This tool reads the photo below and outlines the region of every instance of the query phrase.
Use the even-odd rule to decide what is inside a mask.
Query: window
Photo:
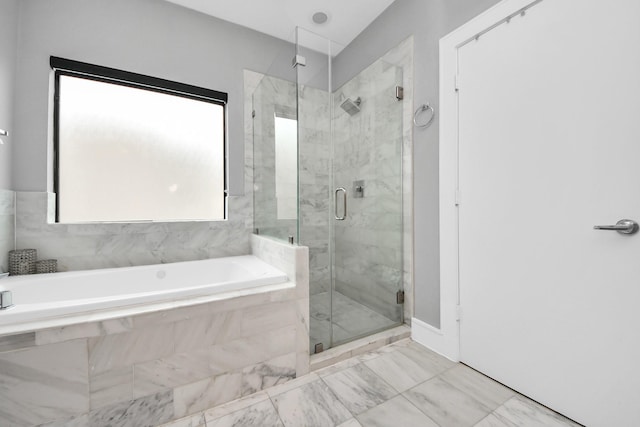
[[[225,107],[228,94],[211,90],[113,69],[52,57],[51,66],[55,70],[54,135],[55,164],[56,220],[62,223],[157,221],[223,220],[226,212],[225,171]]]
[[[275,188],[277,219],[297,219],[297,150],[297,120],[279,116],[276,112],[274,125],[275,141]]]

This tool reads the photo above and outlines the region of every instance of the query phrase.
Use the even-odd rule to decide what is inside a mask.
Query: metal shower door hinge
[[[306,66],[306,59],[304,56],[297,54],[296,54],[292,60],[292,67],[295,68],[299,65],[302,66]]]
[[[404,304],[405,300],[405,292],[402,290],[401,290],[397,292],[396,297],[396,303],[399,304]]]
[[[316,343],[314,347],[314,352],[315,354],[323,352],[323,343]]]
[[[396,88],[395,95],[397,100],[403,100],[404,98],[404,88],[401,86],[396,86]]]

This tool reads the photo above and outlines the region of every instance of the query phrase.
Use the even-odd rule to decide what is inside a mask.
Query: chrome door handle
[[[594,226],[594,229],[601,230],[609,230],[616,231],[621,234],[635,234],[639,228],[638,223],[632,220],[624,219],[619,221],[614,225],[598,225]]]
[[[345,188],[341,187],[340,187],[335,190],[335,204],[334,211],[335,209],[334,215],[336,220],[340,220],[341,221],[346,219],[347,213],[347,192]],[[343,192],[343,203],[344,209],[342,217],[338,215],[338,194],[339,192]]]

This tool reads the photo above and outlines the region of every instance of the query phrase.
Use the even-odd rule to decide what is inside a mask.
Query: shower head
[[[360,97],[359,97],[354,101],[350,99],[352,98],[348,98],[339,106],[350,115],[352,116],[359,112],[361,103],[362,102]]]

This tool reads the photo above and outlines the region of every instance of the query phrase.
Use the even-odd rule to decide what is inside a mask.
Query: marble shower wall
[[[331,214],[332,204],[331,172],[332,162],[330,105],[331,99],[329,92],[309,86],[300,86],[298,94],[299,136],[299,192],[300,242],[309,247],[310,267],[310,294],[314,295],[331,290],[331,281],[330,230],[332,218]]]
[[[8,252],[14,249],[15,241],[15,232],[14,228],[15,218],[15,193],[12,191],[0,189],[0,272],[8,272]]]
[[[337,90],[333,96],[333,133],[335,141],[335,187],[346,187],[348,194],[348,215],[345,221],[336,222],[335,258],[336,290],[395,321],[400,321],[402,306],[395,305],[396,293],[402,286],[406,291],[404,319],[410,319],[413,304],[412,291],[412,192],[411,117],[413,106],[412,56],[413,40],[409,38]],[[360,112],[351,116],[339,107],[346,97],[354,100],[359,97],[362,101]],[[355,198],[355,181],[364,181],[364,198]],[[395,97],[396,85],[404,86],[405,99],[399,102]]]
[[[303,247],[291,246],[254,236],[252,242],[255,255],[268,260],[287,273],[294,285],[230,292],[226,299],[137,315],[47,329],[0,337],[0,418],[0,425],[23,426],[112,426],[152,427],[256,392],[305,374],[309,372],[308,333],[309,306],[307,249]]]

